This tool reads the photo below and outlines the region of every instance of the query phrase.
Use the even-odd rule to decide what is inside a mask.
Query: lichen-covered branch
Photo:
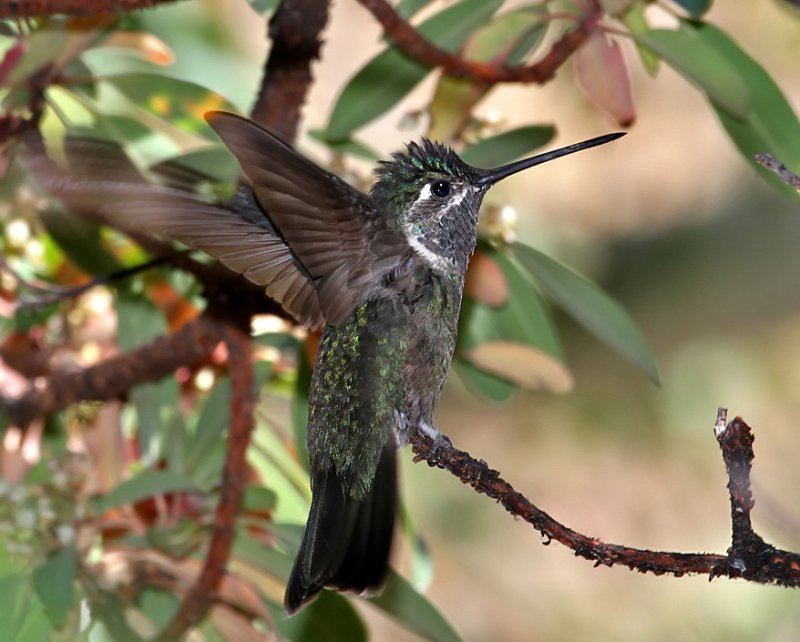
[[[426,460],[429,465],[447,470],[480,493],[486,494],[501,503],[510,513],[523,519],[540,532],[547,543],[554,539],[573,550],[576,556],[584,557],[598,565],[623,565],[632,570],[679,576],[689,573],[705,573],[711,578],[722,576],[741,577],[750,581],[800,587],[800,555],[774,548],[752,531],[749,514],[753,504],[750,494],[750,463],[753,457],[750,428],[739,417],[726,426],[723,412],[715,430],[728,471],[733,523],[733,543],[726,555],[697,553],[659,552],[606,543],[597,538],[584,535],[565,526],[534,505],[484,462],[473,458],[466,452],[455,449],[447,439],[437,443],[419,433],[412,441],[416,455],[415,461]]]

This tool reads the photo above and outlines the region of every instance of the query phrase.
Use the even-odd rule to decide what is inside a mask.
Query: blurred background
[[[656,353],[661,376],[660,387],[561,313],[555,312],[574,381],[573,391],[561,396],[540,392],[519,392],[503,405],[480,400],[455,375],[450,377],[437,416],[438,427],[458,447],[487,462],[536,505],[575,530],[611,542],[655,550],[724,553],[730,542],[727,476],[712,432],[718,406],[744,418],[755,429],[755,530],[777,547],[800,551],[800,435],[797,417],[800,412],[800,210],[758,179],[735,150],[701,93],[663,64],[656,79],[630,63],[637,117],[627,136],[616,143],[520,174],[491,192],[486,203],[514,208],[517,238],[560,259],[602,285],[635,318]],[[403,493],[412,521],[427,540],[435,568],[429,596],[466,640],[800,640],[800,598],[795,591],[734,581],[640,575],[622,568],[595,568],[556,543],[545,548],[534,530],[444,472],[413,463],[408,449],[401,454]],[[207,2],[201,19],[195,3],[170,5],[144,15],[143,21],[175,51],[174,73],[219,91],[247,111],[260,79],[266,49],[264,24],[245,3]],[[797,111],[800,101],[797,53],[800,48],[800,14],[784,0],[760,0],[749,4],[719,0],[706,16],[767,69]],[[586,100],[576,99],[573,68],[568,63],[548,85],[499,88],[477,108],[477,114],[506,127],[534,122],[557,126],[556,147],[619,128]],[[376,23],[355,1],[335,1],[304,119],[304,129],[323,127],[338,93],[354,73],[383,46]],[[431,77],[396,108],[358,133],[383,157],[426,131],[426,118],[409,116],[425,106],[435,81]],[[376,640],[418,639],[369,606],[356,601]],[[199,67],[194,56],[205,40],[219,44],[218,56]],[[298,147],[325,162],[324,148],[306,135]],[[407,571],[409,552],[401,545],[395,557],[401,572]],[[630,43],[624,42],[629,61],[635,60]]]

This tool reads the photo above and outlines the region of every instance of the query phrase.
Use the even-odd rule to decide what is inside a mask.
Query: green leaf
[[[656,52],[664,60],[689,80],[699,86],[709,97],[716,104],[738,118],[743,119],[747,117],[754,97],[735,62],[726,57],[706,36],[708,25],[681,21],[678,30],[649,30],[639,35],[639,40]]]
[[[272,490],[259,486],[250,485],[245,487],[243,494],[241,511],[255,511],[260,512],[273,510],[277,503],[277,494]]]
[[[100,236],[100,228],[96,225],[63,211],[49,209],[40,214],[40,218],[47,232],[74,264],[91,275],[105,275],[120,270],[121,266],[111,254],[104,249]]]
[[[710,9],[713,0],[674,0],[674,2],[683,8],[694,18],[699,18],[703,15]]]
[[[165,377],[160,380],[137,385],[128,396],[137,410],[137,437],[142,458],[146,465],[154,463],[166,452],[165,444],[172,433],[169,429],[176,422],[181,421],[177,411],[180,392],[178,384],[174,377]],[[126,291],[119,291],[115,305],[117,313],[118,341],[121,350],[128,352],[145,344],[167,333],[167,325],[162,312],[150,300]]]
[[[469,389],[487,399],[499,403],[507,401],[517,389],[517,385],[509,380],[485,371],[475,366],[466,359],[455,357],[454,362],[455,370],[464,381]]]
[[[370,147],[352,138],[347,138],[339,140],[329,140],[326,138],[327,134],[326,130],[320,129],[313,129],[308,132],[311,137],[327,145],[334,153],[353,155],[373,162],[378,158],[378,154]]]
[[[388,580],[382,592],[376,596],[368,598],[369,602],[393,617],[408,630],[413,632],[425,639],[440,642],[458,642],[462,639],[452,626],[430,602],[413,588],[410,583],[392,570]]]
[[[688,28],[696,29],[705,42],[737,68],[739,73],[748,85],[751,97],[750,109],[745,119],[739,119],[726,112],[724,108],[712,103],[723,126],[745,159],[769,184],[795,202],[800,201],[800,195],[773,173],[754,161],[753,155],[757,153],[769,153],[796,173],[800,173],[800,121],[780,89],[762,66],[745,52],[722,31],[710,25],[694,25],[690,23]]]
[[[347,599],[335,592],[324,590],[317,599],[291,618],[286,618],[281,606],[271,608],[278,630],[282,637],[294,642],[366,642],[367,638],[366,628],[361,618]]]
[[[554,137],[555,129],[551,126],[526,126],[504,132],[480,141],[466,148],[459,156],[466,162],[477,167],[496,167],[514,160],[525,155],[549,142]]]
[[[430,3],[432,0],[400,0],[395,7],[395,10],[404,20],[408,20],[420,10]]]
[[[464,297],[456,350],[459,356],[470,361],[474,365],[493,374],[532,389],[544,388],[558,392],[568,391],[572,384],[571,376],[563,364],[562,349],[545,306],[530,276],[522,270],[505,254],[487,245],[480,247],[502,270],[510,293],[501,306],[491,306],[477,302],[468,296]]]
[[[135,502],[160,494],[190,491],[199,492],[200,489],[194,480],[182,474],[166,470],[146,470],[129,480],[121,484],[106,495],[101,497],[94,502],[94,507],[99,513],[122,505]]]
[[[105,76],[101,80],[113,86],[133,102],[151,113],[178,126],[182,129],[197,133],[211,140],[217,140],[216,134],[206,124],[203,118],[204,113],[211,110],[237,111],[237,107],[220,94],[198,84],[161,75],[144,73],[125,74]]]
[[[379,54],[355,75],[341,93],[333,109],[326,131],[326,140],[340,140],[348,138],[354,130],[384,113],[410,92],[432,69],[408,58],[393,46]],[[502,0],[464,0],[442,11],[419,25],[418,32],[444,50],[454,52],[462,45],[473,31],[486,22],[502,3]]]
[[[577,273],[544,254],[526,245],[515,243],[512,247],[517,258],[537,279],[554,299],[573,317],[589,331],[632,361],[655,382],[659,383],[659,375],[655,359],[646,340],[634,322],[622,307],[595,285]]]
[[[63,625],[72,607],[78,563],[77,550],[73,547],[60,549],[50,554],[43,563],[33,571],[33,582],[35,591],[51,621],[58,627]]]
[[[215,145],[168,159],[168,162],[196,171],[205,176],[227,183],[235,183],[240,176],[241,172],[240,166],[233,155],[222,145]]]
[[[636,2],[620,17],[633,36],[640,36],[649,30],[649,26],[644,12],[645,6],[644,2]],[[655,76],[659,69],[660,59],[658,55],[650,48],[641,42],[640,38],[636,38],[635,42],[639,56],[645,69],[651,76]]]

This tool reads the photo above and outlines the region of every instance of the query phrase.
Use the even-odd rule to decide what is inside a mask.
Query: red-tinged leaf
[[[161,39],[150,33],[129,31],[117,31],[112,33],[95,48],[119,48],[133,51],[144,59],[155,64],[164,66],[173,64],[174,56],[171,50]]]
[[[636,116],[633,102],[629,75],[622,52],[618,44],[611,41],[605,34],[594,32],[577,52],[575,58],[575,70],[579,85],[590,100],[599,108],[611,116],[620,126],[627,127],[633,123]]]
[[[508,284],[502,271],[495,261],[483,251],[478,249],[471,259],[465,282],[464,291],[477,301],[492,306],[499,306],[504,303],[508,295]]]
[[[506,341],[492,341],[480,344],[464,355],[472,363],[481,369],[519,384],[525,388],[533,390],[545,390],[556,393],[566,393],[572,389],[573,379],[568,369],[556,359],[542,351],[524,344]]]
[[[10,71],[15,67],[27,48],[25,41],[20,41],[6,51],[0,64],[0,86],[5,86],[6,79]]]

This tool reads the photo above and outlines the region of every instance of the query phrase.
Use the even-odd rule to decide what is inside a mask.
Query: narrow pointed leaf
[[[577,321],[603,341],[631,360],[655,382],[659,383],[659,375],[655,359],[647,342],[635,323],[620,305],[587,279],[546,255],[526,245],[515,243],[513,249],[516,257],[542,285],[555,300]]]
[[[65,621],[73,605],[74,587],[78,563],[77,550],[73,547],[60,549],[50,554],[43,563],[33,571],[33,582],[36,593],[52,622],[57,626],[61,626]]]
[[[553,138],[555,131],[554,127],[547,125],[532,125],[517,128],[484,139],[465,149],[460,155],[465,162],[478,167],[497,167],[527,155],[532,151],[541,147],[546,144]]]
[[[200,491],[195,481],[184,475],[175,472],[163,470],[146,470],[129,480],[123,483],[106,495],[100,498],[95,504],[95,509],[102,512],[118,506],[139,501],[160,494],[185,491]]]
[[[682,20],[677,30],[650,30],[640,35],[639,39],[657,53],[666,62],[705,92],[714,103],[735,117],[742,119],[746,118],[750,110],[752,97],[750,90],[737,65],[716,48],[704,34],[708,25],[698,25]]]
[[[439,642],[460,642],[461,638],[458,634],[436,608],[423,596],[414,589],[409,582],[392,570],[385,587],[379,595],[369,598],[369,602],[387,613],[393,617],[406,628],[420,636],[424,639]]]

